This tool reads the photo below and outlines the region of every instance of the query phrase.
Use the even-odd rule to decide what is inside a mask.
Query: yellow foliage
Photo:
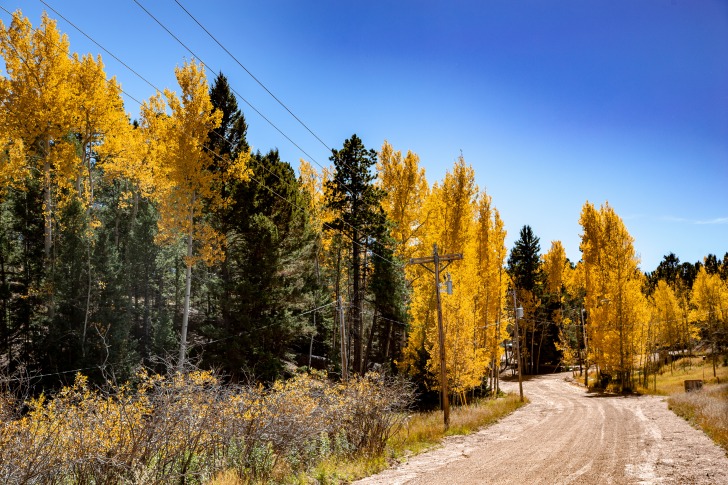
[[[492,207],[492,200],[486,193],[478,194],[473,171],[461,157],[446,175],[443,183],[434,185],[424,204],[424,209],[420,214],[427,214],[427,224],[418,228],[417,236],[405,235],[403,240],[416,240],[419,256],[427,255],[436,242],[439,254],[464,253],[464,260],[455,262],[445,270],[454,285],[454,294],[448,295],[442,292],[442,309],[446,348],[446,372],[452,392],[461,396],[468,390],[481,384],[489,370],[499,365],[503,349],[499,346],[507,336],[506,325],[502,322],[506,284],[503,266],[507,251],[505,245],[505,231],[498,211]],[[409,270],[413,291],[411,308],[412,324],[400,367],[411,373],[423,371],[417,367],[423,350],[429,355],[424,368],[432,375],[438,375],[440,370],[438,329],[432,275],[422,268]],[[415,227],[414,211],[410,208],[409,217],[403,209],[405,198],[401,195],[390,203],[391,210],[402,217],[404,227]],[[387,163],[381,166],[397,173],[393,168],[402,159],[398,153],[392,153],[391,147],[386,143],[381,152]],[[391,190],[398,191],[402,188],[392,180]],[[401,208],[397,212],[397,200]]]
[[[709,275],[702,265],[693,284],[691,299],[693,309],[690,313],[690,321],[703,328],[712,348],[713,359],[713,372],[716,373],[716,361],[720,336],[728,331],[728,283],[720,279],[718,274]]]
[[[643,276],[637,265],[639,261],[633,247],[633,238],[627,231],[622,220],[607,203],[597,210],[588,201],[583,207],[580,222],[583,228],[581,246],[585,286],[586,290],[585,306],[588,314],[587,328],[590,356],[589,360],[596,363],[601,371],[618,378],[623,386],[630,375],[636,358],[644,347],[644,336],[641,324],[649,319],[645,297],[641,291]]]
[[[546,254],[542,256],[543,262],[543,268],[546,275],[547,291],[553,294],[558,294],[560,299],[562,287],[565,283],[565,277],[568,265],[566,258],[566,254],[561,241],[552,241],[551,248]]]
[[[412,399],[411,390],[405,385],[377,374],[354,378],[350,384],[334,384],[321,375],[300,374],[285,382],[278,382],[269,388],[223,386],[214,374],[204,371],[173,374],[165,377],[142,370],[134,377],[134,382],[115,386],[106,392],[91,388],[85,375],[77,375],[74,384],[63,389],[51,399],[43,395],[28,402],[26,414],[2,422],[0,428],[0,476],[9,483],[39,482],[108,483],[166,483],[209,479],[228,468],[247,481],[270,482],[278,468],[290,471],[303,470],[329,457],[380,451],[391,434],[397,431],[405,416],[403,411]]]
[[[378,157],[377,166],[377,185],[388,194],[381,203],[389,220],[393,223],[392,236],[398,244],[397,249],[399,255],[406,259],[413,257],[416,251],[420,250],[421,237],[426,230],[428,215],[424,207],[424,203],[428,196],[429,189],[425,175],[425,170],[419,166],[419,158],[415,153],[408,151],[406,157],[402,157],[401,151],[397,151],[385,140]]]
[[[202,220],[201,215],[205,204],[214,207],[222,206],[224,202],[215,188],[223,175],[210,170],[216,156],[204,148],[208,133],[220,125],[221,113],[213,110],[209,97],[207,80],[202,65],[193,61],[176,68],[175,72],[181,91],[181,97],[169,90],[165,90],[163,99],[159,93],[145,102],[142,108],[142,131],[148,146],[147,154],[152,176],[155,182],[153,196],[160,208],[159,230],[157,241],[163,244],[174,242],[181,236],[197,242],[199,249],[186,257],[186,265],[193,266],[198,260],[210,265],[221,260],[224,255],[221,248],[222,236]],[[244,179],[246,172],[246,160],[250,153],[244,153],[230,166],[230,174]]]

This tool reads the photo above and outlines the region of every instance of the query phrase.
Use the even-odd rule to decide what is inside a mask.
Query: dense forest
[[[643,273],[624,223],[609,204],[584,203],[581,215],[581,261],[569,261],[559,240],[542,253],[540,238],[524,225],[513,248],[506,248],[504,223],[490,196],[476,185],[474,171],[461,156],[441,181],[429,182],[415,152],[401,153],[386,141],[375,151],[354,134],[330,154],[330,166],[317,168],[302,160],[296,170],[275,151],[253,151],[247,136],[247,122],[222,72],[209,83],[204,67],[193,60],[175,69],[178,86],[145,100],[136,116],[126,111],[118,82],[106,73],[100,57],[74,54],[53,20],[45,17],[36,29],[18,12],[9,26],[0,25],[0,52],[4,61],[0,82],[0,369],[7,374],[23,371],[42,387],[70,381],[79,370],[94,379],[127,378],[139,367],[196,366],[221,370],[230,380],[253,379],[267,382],[305,366],[327,370],[330,376],[360,375],[373,368],[409,375],[424,389],[438,390],[440,368],[436,288],[430,270],[409,260],[439,254],[461,254],[441,274],[446,373],[453,397],[463,403],[471,392],[497,389],[498,372],[513,365],[514,306],[523,307],[519,344],[525,373],[549,372],[560,366],[596,365],[603,379],[630,388],[637,369],[646,377],[656,361],[673,352],[701,350],[715,357],[728,346],[728,252],[720,259],[712,254],[693,264],[669,253],[654,271]]]

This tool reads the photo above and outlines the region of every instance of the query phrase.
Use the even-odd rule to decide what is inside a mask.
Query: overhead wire
[[[320,164],[309,154],[286,134],[276,125],[254,106],[243,96],[231,87],[231,90],[251,108],[277,131],[304,154],[320,166]],[[172,37],[192,55],[205,65],[210,66],[204,62],[204,60],[193,51],[158,19],[137,0],[133,1],[151,18],[164,30]]]
[[[243,96],[231,87],[234,94],[239,97],[268,123],[297,148],[321,168],[325,168],[313,157],[309,154],[256,108]],[[210,66],[166,26],[137,0],[133,0],[140,8],[174,39],[192,55],[205,65]],[[373,251],[365,244],[354,240],[353,236],[344,233],[344,231],[338,230],[358,245],[366,249],[372,254],[394,265],[398,263],[382,256]],[[350,227],[355,231],[360,231],[360,229],[347,222],[342,220],[342,223]],[[351,193],[354,191],[340,180],[337,181]],[[363,233],[364,236],[371,237],[371,234]],[[325,224],[328,227],[335,230],[332,226]]]
[[[292,112],[290,108],[286,105],[246,67],[240,62],[238,58],[217,39],[197,18],[177,0],[175,0],[178,6],[235,62],[258,84],[280,105],[301,125],[313,136],[328,150],[333,153],[335,151],[330,147],[306,124],[296,115]],[[134,0],[144,11],[154,19],[157,23],[194,56],[198,57],[183,43],[165,26],[136,0]],[[353,194],[353,190],[340,178],[334,177],[334,180],[341,184],[349,193]],[[317,161],[301,149],[314,163],[323,169],[326,169]],[[353,172],[353,168],[342,159],[341,164]],[[233,89],[236,95],[241,95]]]
[[[211,38],[254,80],[300,124],[326,148],[330,151],[333,150],[297,116],[273,93],[247,68],[201,23],[198,19],[177,0],[174,0],[176,4]]]
[[[50,9],[75,29],[115,59],[154,89],[161,92],[162,91],[147,79],[125,63],[89,35],[51,6],[44,0],[38,1]],[[400,262],[389,259],[377,253],[366,244],[358,241],[354,241],[353,237],[340,229],[335,228],[328,223],[322,222],[322,225],[328,229],[339,232],[356,244],[374,256],[386,261],[395,266],[404,266]],[[244,97],[231,88],[234,93],[239,97],[252,109],[302,152],[318,165],[323,168],[320,164],[263,114]],[[140,7],[193,56],[197,58],[204,64],[203,60],[197,55],[165,26],[136,0],[133,1]],[[305,213],[310,213],[307,209],[291,201],[251,175],[252,180],[260,186],[265,188],[282,200]],[[134,101],[141,106],[143,103],[127,92],[122,89],[121,91]],[[232,146],[232,142],[217,132],[213,131],[220,139]],[[282,182],[280,177],[262,164],[262,168]],[[347,221],[342,221],[343,224],[354,230],[358,230]],[[0,9],[12,16],[12,13],[0,5]],[[107,79],[108,84],[113,81]],[[70,53],[69,58],[73,59]]]
[[[182,4],[179,0],[175,0],[175,2],[202,30],[234,61],[282,107],[302,126],[328,150],[333,153],[333,149],[326,143],[284,103],[261,81],[228,49],[187,9]],[[352,167],[342,160],[342,165],[353,171]],[[350,188],[340,180],[339,182],[351,192]],[[319,164],[314,160],[317,165],[322,166]]]

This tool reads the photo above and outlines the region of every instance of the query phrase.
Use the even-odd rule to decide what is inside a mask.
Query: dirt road
[[[532,402],[492,426],[470,436],[447,438],[442,447],[414,457],[394,468],[355,483],[362,484],[471,484],[482,483],[539,484],[728,484],[728,459],[725,453],[706,436],[667,409],[666,399],[652,396],[622,397],[590,394],[570,381],[570,373],[534,377],[524,383],[524,392]],[[504,389],[517,391],[517,383],[504,383]]]

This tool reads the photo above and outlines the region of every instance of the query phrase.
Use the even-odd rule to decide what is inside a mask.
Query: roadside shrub
[[[140,371],[132,384],[108,385],[106,389],[91,389],[86,378],[79,374],[74,383],[51,398],[44,395],[26,402],[27,411],[23,416],[10,412],[15,409],[10,396],[0,395],[0,483],[203,483],[222,471],[232,470],[243,480],[265,482],[310,468],[331,456],[382,451],[388,437],[402,424],[403,411],[413,400],[412,388],[406,382],[375,374],[353,379],[347,384],[330,382],[324,374],[302,374],[269,386],[224,386],[214,374],[204,371],[162,376]]]

